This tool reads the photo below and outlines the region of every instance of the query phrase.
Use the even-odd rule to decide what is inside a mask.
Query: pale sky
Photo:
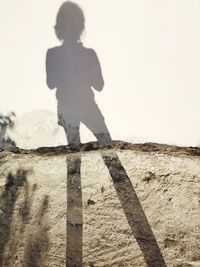
[[[74,2],[80,4],[85,14],[86,20],[86,30],[83,40],[85,46],[93,48],[97,53],[100,61],[105,82],[104,90],[96,95],[96,100],[104,115],[113,139],[140,138],[147,141],[183,145],[200,145],[200,139],[200,48],[200,0],[194,0],[80,0]],[[0,62],[1,84],[0,95],[1,103],[0,112],[13,110],[19,115],[25,112],[43,109],[51,110],[56,112],[56,103],[54,92],[50,91],[46,85],[45,74],[45,58],[47,49],[59,44],[53,29],[57,12],[63,1],[59,0],[0,0],[0,33],[1,39]]]

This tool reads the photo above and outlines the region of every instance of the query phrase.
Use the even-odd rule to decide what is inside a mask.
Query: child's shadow
[[[95,101],[93,90],[102,91],[104,82],[100,65],[98,58],[94,50],[84,47],[80,40],[81,35],[85,28],[85,18],[82,10],[77,4],[67,1],[62,4],[57,14],[55,30],[57,37],[62,42],[60,46],[52,48],[47,51],[46,62],[47,84],[50,89],[56,89],[58,120],[58,124],[64,128],[68,142],[68,144],[76,146],[79,151],[80,139],[79,131],[81,123],[85,124],[95,136],[100,144],[104,145],[111,143],[111,138],[102,114]],[[127,174],[116,154],[112,152],[112,155],[103,154],[102,156],[105,163],[108,168],[121,204],[134,236],[142,251],[147,265],[153,267],[157,266],[166,267],[165,263],[153,233],[145,215],[139,200]],[[66,266],[82,266],[82,250],[83,212],[82,208],[81,169],[81,153],[76,153],[67,159],[67,254]]]
[[[93,88],[97,91],[101,91],[104,86],[104,82],[100,65],[96,52],[93,49],[85,48],[80,40],[82,32],[84,31],[85,20],[83,12],[79,6],[68,1],[63,3],[58,12],[56,20],[55,32],[58,38],[61,42],[61,45],[47,50],[46,63],[47,84],[50,89],[56,89],[58,124],[64,128],[68,142],[68,144],[80,145],[80,133],[79,135],[80,122],[87,126],[101,144],[109,143],[111,138],[105,123],[104,118],[100,110],[95,101]]]

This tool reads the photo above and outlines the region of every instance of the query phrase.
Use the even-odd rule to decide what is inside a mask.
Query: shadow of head
[[[76,41],[80,40],[81,35],[84,30],[85,26],[85,20],[83,12],[81,8],[76,4],[70,1],[65,1],[61,6],[58,12],[56,20],[55,31],[56,35],[59,40],[63,41],[67,40],[68,41]]]

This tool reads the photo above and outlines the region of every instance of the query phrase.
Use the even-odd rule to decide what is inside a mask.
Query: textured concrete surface
[[[134,145],[120,142],[114,142],[111,147],[99,147],[93,143],[82,146],[80,151],[66,147],[48,148],[41,148],[37,150],[22,150],[18,149],[2,150],[0,154],[0,266],[19,267],[67,266],[86,267],[109,267],[114,266],[125,267],[155,267],[162,266],[177,267],[200,266],[200,148],[183,148],[153,144]]]

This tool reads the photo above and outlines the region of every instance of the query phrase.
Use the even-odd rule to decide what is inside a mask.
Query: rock
[[[82,145],[79,152],[67,146],[41,148],[25,150],[17,148],[0,149],[0,266],[16,267],[41,267],[81,266],[110,267],[114,266],[161,267],[167,266],[172,267],[200,266],[200,148],[186,148],[148,143],[149,144],[133,144],[116,141],[108,147],[92,143]]]

